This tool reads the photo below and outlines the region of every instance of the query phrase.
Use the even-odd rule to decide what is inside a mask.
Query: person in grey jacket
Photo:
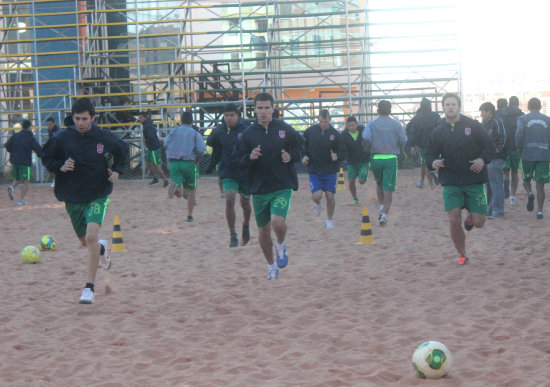
[[[378,112],[379,116],[376,120],[369,122],[366,128],[363,132],[364,148],[372,154],[371,168],[377,184],[377,195],[380,207],[379,212],[379,217],[380,225],[383,226],[387,223],[387,219],[392,201],[392,196],[395,189],[398,165],[398,156],[401,151],[401,147],[405,145],[407,141],[407,137],[404,129],[401,123],[397,120],[390,117],[391,111],[391,103],[386,100],[381,100],[378,104]]]
[[[182,125],[173,129],[164,140],[164,144],[166,148],[166,155],[170,165],[170,174],[171,182],[168,193],[169,198],[172,198],[177,192],[177,196],[180,196],[179,186],[183,186],[183,195],[187,200],[188,215],[187,222],[194,222],[193,209],[195,205],[195,198],[197,171],[197,165],[202,158],[206,147],[205,143],[199,132],[192,128],[193,120],[191,111],[182,112],[181,121]]]
[[[523,185],[528,195],[527,211],[531,212],[534,208],[534,201],[535,197],[532,191],[531,182],[532,178],[536,182],[537,198],[537,219],[543,219],[543,206],[545,198],[544,185],[550,181],[549,176],[550,146],[550,117],[540,113],[542,106],[541,101],[537,98],[531,98],[528,103],[529,113],[518,118],[515,139],[516,146],[521,156],[523,180]]]

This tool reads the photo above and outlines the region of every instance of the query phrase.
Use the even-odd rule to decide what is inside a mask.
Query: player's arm
[[[108,136],[108,142],[106,141],[109,145],[109,151],[113,156],[113,162],[111,170],[118,173],[118,174],[122,174],[124,171],[129,158],[129,146],[121,139],[115,135],[107,131],[103,133]]]
[[[251,166],[254,161],[250,159],[250,155],[253,148],[249,145],[249,141],[247,133],[248,133],[249,129],[246,129],[243,133],[237,142],[232,154],[232,162],[241,168],[247,168]]]
[[[58,173],[65,162],[66,158],[62,148],[62,144],[58,137],[54,137],[46,143],[42,149],[42,153],[41,157],[43,165],[52,173]]]
[[[301,161],[303,149],[303,140],[300,134],[294,129],[291,127],[287,133],[289,134],[288,149],[285,149],[290,156],[291,157],[290,162],[292,163]]]

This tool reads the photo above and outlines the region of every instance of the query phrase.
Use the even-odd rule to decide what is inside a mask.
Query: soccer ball
[[[23,263],[36,263],[39,261],[40,257],[40,251],[34,246],[27,246],[22,250],[21,255],[21,259]]]
[[[452,364],[452,357],[451,353],[444,344],[436,341],[429,341],[421,344],[414,352],[412,358],[412,364],[417,374],[422,378],[435,379],[442,377],[450,371]]]
[[[52,236],[43,236],[40,241],[39,248],[40,246],[40,250],[45,251],[49,250],[51,251],[55,250],[56,246],[56,242]]]

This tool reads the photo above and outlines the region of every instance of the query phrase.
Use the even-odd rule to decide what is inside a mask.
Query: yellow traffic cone
[[[360,239],[359,244],[372,244],[374,243],[372,231],[367,207],[365,205],[363,211]]]
[[[119,216],[117,215],[114,219],[113,233],[112,237],[111,252],[126,252],[126,250],[124,246],[123,240],[120,223]]]
[[[340,190],[345,190],[345,184],[343,168],[340,168],[339,175],[338,173],[337,189]]]

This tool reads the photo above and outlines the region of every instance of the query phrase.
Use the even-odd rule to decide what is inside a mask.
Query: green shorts
[[[366,162],[368,163],[352,164],[347,166],[348,179],[350,180],[354,180],[357,178],[362,181],[367,181],[370,164],[370,163]]]
[[[420,164],[423,165],[424,165],[426,158],[426,148],[424,148],[419,146],[417,147],[420,158]]]
[[[81,203],[65,203],[66,210],[71,220],[74,231],[79,238],[86,236],[87,223],[97,223],[101,225],[103,222],[110,198],[106,197],[102,197],[91,202]]]
[[[185,189],[196,189],[197,172],[197,168],[195,163],[191,161],[172,160],[170,163],[170,177],[173,183],[177,186],[183,185]]]
[[[517,171],[519,170],[520,160],[520,155],[517,151],[513,150],[509,150],[507,153],[507,156],[504,162],[503,167],[503,171],[509,171],[507,170]]]
[[[30,166],[22,165],[18,165],[16,164],[12,166],[12,171],[14,179],[14,180],[19,181],[23,181],[25,180],[30,181],[31,179],[31,168]]]
[[[155,150],[146,150],[145,156],[145,160],[146,162],[150,162],[154,165],[158,165],[162,163],[161,156],[161,149],[159,148]]]
[[[377,185],[381,185],[384,191],[393,192],[395,191],[395,187],[397,175],[398,163],[398,159],[396,155],[375,155],[371,161],[371,165],[372,171],[376,181]]]
[[[541,183],[545,184],[550,182],[549,173],[549,161],[522,161],[522,168],[523,180],[529,181],[533,179],[537,183]]]
[[[223,178],[222,180],[222,184],[224,191],[224,192],[231,191],[235,191],[241,194],[242,198],[246,200],[250,200],[250,194],[249,196],[247,182],[231,178]]]
[[[474,184],[472,185],[465,185],[461,186],[449,185],[443,186],[442,190],[445,212],[455,208],[465,208],[469,211],[485,215],[487,214],[487,199],[484,184]]]
[[[268,224],[271,220],[271,214],[285,218],[287,217],[290,205],[292,194],[292,189],[284,189],[286,190],[281,190],[270,193],[262,194],[253,194],[253,205],[256,222],[258,227],[262,227]]]

